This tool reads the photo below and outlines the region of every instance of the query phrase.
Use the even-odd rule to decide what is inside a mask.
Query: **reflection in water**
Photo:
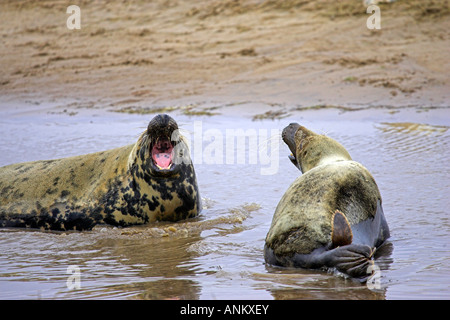
[[[395,244],[394,259],[391,273],[391,285],[388,289],[388,297],[397,298],[450,298],[448,279],[450,272],[450,249],[446,245],[450,239],[450,226],[448,213],[446,209],[450,207],[449,198],[447,194],[450,189],[450,174],[448,164],[450,160],[450,139],[448,126],[436,126],[413,123],[383,123],[377,127],[381,133],[380,137],[384,143],[382,147],[382,157],[386,164],[385,168],[384,191],[384,199],[392,204],[389,220],[393,228],[391,241]],[[395,291],[396,287],[408,289],[404,291]]]
[[[195,279],[198,269],[198,263],[191,262],[203,252],[197,244],[202,240],[201,233],[215,228],[223,235],[234,233],[242,229],[241,224],[252,212],[260,208],[255,204],[246,204],[239,208],[232,208],[229,213],[207,220],[197,218],[177,223],[159,223],[122,229],[109,226],[98,226],[90,232],[43,232],[30,230],[0,229],[0,247],[5,247],[0,264],[2,275],[6,280],[2,285],[4,297],[14,297],[15,279],[22,282],[51,280],[60,285],[54,293],[39,290],[27,298],[114,298],[136,296],[136,298],[167,299],[198,299],[200,285],[194,280],[189,280],[185,277]],[[77,265],[81,271],[82,290],[69,291],[64,287],[67,276],[66,268],[71,265]],[[17,298],[23,297],[23,292],[17,291]]]
[[[91,232],[44,232],[28,230],[0,229],[0,298],[62,299],[342,299],[449,298],[450,249],[446,246],[450,239],[450,226],[446,209],[450,207],[447,192],[450,188],[448,163],[450,159],[448,126],[436,126],[414,122],[386,121],[386,115],[380,114],[378,119],[358,119],[355,112],[337,117],[304,121],[301,117],[279,121],[254,121],[219,116],[203,119],[203,130],[216,129],[225,135],[226,129],[279,129],[295,120],[319,132],[325,132],[345,145],[353,158],[362,163],[373,173],[383,196],[383,205],[392,236],[387,244],[378,250],[376,264],[380,269],[380,290],[371,290],[365,285],[335,273],[274,267],[264,264],[263,251],[264,242],[277,203],[288,187],[301,173],[286,159],[290,151],[281,143],[279,149],[279,170],[273,175],[260,175],[260,165],[241,164],[201,164],[196,166],[199,185],[205,208],[199,218],[175,223],[159,223],[122,229],[99,225]],[[0,120],[0,136],[9,138],[0,140],[0,165],[22,161],[53,158],[98,151],[134,142],[148,118],[140,115],[106,115],[99,118],[80,114],[75,117],[46,116],[38,117],[6,117]],[[69,290],[66,285],[68,266],[80,266],[81,290]],[[175,117],[187,131],[193,132],[193,118]],[[279,140],[279,135],[273,134],[268,140]]]
[[[412,157],[419,155],[423,157],[430,156],[430,161],[440,161],[442,157],[448,156],[448,153],[444,150],[448,150],[448,139],[439,139],[445,137],[449,127],[443,126],[432,126],[423,124],[411,123],[383,123],[378,127],[384,134],[386,144],[392,151],[396,150],[392,154],[398,159]],[[436,152],[436,148],[442,150],[442,153]]]

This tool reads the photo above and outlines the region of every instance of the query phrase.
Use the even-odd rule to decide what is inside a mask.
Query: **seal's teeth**
[[[158,169],[163,170],[167,170],[171,169],[172,165],[172,163],[166,168],[164,168],[160,166],[157,164],[155,164]]]

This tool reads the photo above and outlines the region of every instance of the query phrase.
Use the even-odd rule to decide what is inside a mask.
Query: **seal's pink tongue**
[[[172,158],[171,153],[155,153],[157,154],[153,154],[153,159],[158,166],[163,169],[165,169],[169,168],[169,167],[172,162]]]
[[[169,169],[172,163],[172,155],[173,147],[170,141],[166,138],[159,138],[155,144],[152,149],[152,160],[153,158],[155,164],[161,169]]]

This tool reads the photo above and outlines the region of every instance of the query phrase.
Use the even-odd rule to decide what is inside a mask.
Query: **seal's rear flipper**
[[[353,236],[350,224],[344,214],[337,209],[333,215],[332,220],[332,231],[331,236],[332,244],[332,248],[348,245],[352,243]]]
[[[322,247],[321,247],[308,254],[296,254],[292,257],[279,257],[275,255],[272,249],[265,247],[265,258],[267,263],[278,265],[299,267],[311,269],[328,268],[333,269],[333,268],[352,277],[357,278],[363,281],[368,275],[368,267],[373,264],[372,258],[374,251],[372,248],[366,245],[355,244],[351,244],[328,250]]]
[[[325,252],[325,264],[327,267],[334,268],[344,273],[356,278],[367,278],[368,274],[368,267],[373,264],[372,258],[374,251],[370,246],[355,244],[351,244],[330,250]]]
[[[343,213],[338,210],[332,216],[331,250],[327,251],[325,255],[326,256],[325,263],[328,267],[332,267],[355,278],[367,278],[368,274],[367,273],[368,267],[373,264],[372,257],[376,249],[366,245],[356,244],[352,244],[353,239],[353,235],[351,227],[347,219]]]

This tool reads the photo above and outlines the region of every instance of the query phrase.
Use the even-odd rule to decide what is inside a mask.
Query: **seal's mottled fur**
[[[178,135],[178,126],[172,118],[166,115],[158,115],[150,122],[148,127],[135,144],[107,151],[61,159],[14,164],[0,168],[0,227],[25,227],[58,230],[90,230],[95,224],[104,223],[120,226],[143,224],[157,220],[175,221],[195,216],[201,211],[201,203],[194,168],[190,161],[186,143],[182,137]],[[172,139],[174,157],[170,167],[162,169],[156,166],[152,159],[152,147],[160,137]]]
[[[344,147],[333,139],[323,135],[318,135],[297,124],[292,124],[283,130],[283,137],[293,153],[291,160],[303,173],[288,189],[277,206],[270,229],[267,235],[265,249],[266,261],[273,264],[311,268],[333,267],[355,276],[364,275],[372,257],[373,249],[381,245],[390,233],[381,206],[381,196],[375,180],[366,168],[352,159]],[[332,239],[333,217],[336,212],[343,215],[342,221],[350,225],[342,232],[349,232],[348,236],[338,231],[334,234],[341,234],[352,243],[337,248]],[[341,224],[341,228],[347,227]]]

